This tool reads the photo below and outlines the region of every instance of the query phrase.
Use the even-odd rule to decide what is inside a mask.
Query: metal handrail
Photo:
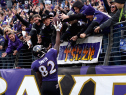
[[[114,55],[114,56],[110,54],[119,53],[126,52],[124,51],[112,51],[112,49],[116,49],[117,47],[117,49],[121,47],[122,47],[124,46],[120,46],[114,47],[113,44],[117,44],[121,41],[113,42],[114,38],[116,38],[120,37],[121,39],[122,36],[114,37],[113,38],[113,34],[117,33],[119,33],[114,30],[116,29],[113,29],[114,26],[120,24],[126,23],[124,20],[123,22],[117,23],[113,26],[111,26],[111,31],[109,35],[108,34],[108,38],[103,39],[103,41],[106,40],[108,40],[108,43],[104,43],[101,45],[108,45],[107,48],[107,50],[105,51],[106,48],[102,47],[102,51],[103,50],[101,54],[105,54],[103,56],[99,56],[99,59],[105,59],[101,61],[101,60],[98,61],[103,63],[103,65],[109,65],[109,62],[114,62],[116,61],[111,61],[110,58],[116,58],[120,56]],[[30,51],[29,53],[28,51],[29,55],[30,56],[24,56],[25,52],[22,52],[21,55],[19,54],[16,56],[14,57],[16,57],[14,61],[11,57],[13,56],[7,56],[9,57],[7,58],[12,60],[9,60],[9,62],[12,62],[10,63],[14,62],[13,66],[9,66],[12,68],[14,68],[17,67],[20,63],[20,66],[26,67],[24,66],[28,67],[26,66],[30,67],[33,60],[34,62],[35,59]],[[3,61],[8,61],[7,59],[5,57],[5,59],[0,57],[2,60]],[[124,62],[126,60],[116,60],[117,62],[120,61]],[[126,55],[122,55],[119,57],[125,57]],[[1,65],[3,64],[1,63],[0,62],[0,67],[3,67]],[[122,29],[123,27],[121,27],[117,29]],[[24,58],[26,57],[30,57],[28,59]],[[27,61],[27,60],[32,60],[28,62]],[[126,35],[122,35],[124,36],[123,37],[126,36]],[[9,65],[7,63],[4,64]],[[26,64],[24,63],[27,62]],[[124,28],[125,27],[126,27],[125,25]],[[120,30],[119,32],[121,32]],[[24,61],[26,62],[23,62]]]
[[[119,39],[126,37],[125,36],[124,34],[122,37],[121,32],[126,31],[125,29],[126,27],[125,25],[122,27],[121,26],[117,28],[114,27],[121,24],[125,24],[126,24],[126,21],[121,21],[123,22],[119,22],[115,24],[112,26],[111,25],[111,30],[109,38],[108,46],[104,61],[104,65],[109,65],[109,63],[114,62],[118,63],[119,62],[125,62],[126,60],[122,59],[121,58],[126,56],[125,54],[123,55],[121,54],[124,52],[126,51],[124,51],[119,48],[124,47],[126,46],[120,46],[120,41]],[[114,37],[114,33],[115,35],[116,33],[120,33],[120,35]],[[116,32],[118,31],[115,31],[120,29],[122,31],[120,31]],[[113,58],[112,60],[110,59]],[[116,38],[116,42],[115,40]],[[118,44],[119,46],[117,46]]]

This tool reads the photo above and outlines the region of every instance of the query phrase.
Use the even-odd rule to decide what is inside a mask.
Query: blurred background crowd
[[[79,38],[84,38],[91,35],[102,34],[104,39],[105,37],[106,39],[103,43],[107,43],[108,34],[110,33],[110,27],[105,29],[98,33],[94,32],[90,32],[95,28],[103,23],[113,16],[117,11],[118,10],[114,2],[115,1],[109,0],[0,0],[0,53],[0,68],[10,68],[17,67],[26,68],[30,68],[30,64],[31,64],[33,60],[32,51],[33,46],[38,45],[43,45],[43,46],[48,48],[52,47],[55,43],[56,31],[52,23],[53,19],[53,17],[57,17],[61,20],[63,27],[61,33],[61,43],[67,40],[70,44],[70,46],[74,46],[76,44],[76,40]],[[115,47],[119,46],[120,42],[119,38],[115,40],[113,40],[119,42],[115,44]],[[107,46],[105,45],[101,47],[105,49],[102,52],[106,50]],[[122,63],[120,62],[116,63],[112,63],[115,65],[118,65]],[[118,33],[114,36],[116,37],[122,34]],[[112,60],[120,60],[120,57],[116,58]],[[116,56],[120,56],[120,53],[117,53]],[[119,49],[118,47],[117,49],[113,49],[113,51],[115,51]],[[18,55],[18,60],[17,58]]]

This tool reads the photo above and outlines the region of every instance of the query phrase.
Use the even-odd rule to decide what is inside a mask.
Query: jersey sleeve
[[[103,16],[97,15],[93,17],[95,18],[92,20],[98,22],[99,25],[103,19]]]
[[[57,58],[57,50],[53,48],[52,47],[49,51],[52,55],[53,56]]]
[[[38,70],[38,68],[36,66],[36,61],[34,61],[31,66],[31,69],[33,69],[33,71],[37,72]]]

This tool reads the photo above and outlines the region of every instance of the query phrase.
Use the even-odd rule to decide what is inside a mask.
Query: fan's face
[[[75,7],[74,8],[75,12],[78,14],[80,12],[79,8]]]
[[[16,35],[12,34],[10,36],[9,34],[9,39],[14,42],[15,40],[15,36]]]
[[[40,22],[39,23],[40,18],[39,17],[35,17],[33,20],[35,24],[36,23],[38,26]]]
[[[116,10],[116,6],[114,5],[112,5],[111,8],[111,12],[114,12]]]
[[[49,26],[50,22],[50,18],[48,18],[44,20],[43,23],[47,26]]]

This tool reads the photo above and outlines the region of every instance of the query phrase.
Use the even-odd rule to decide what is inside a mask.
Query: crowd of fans
[[[79,38],[84,38],[87,36],[94,34],[99,34],[99,33],[103,34],[103,38],[107,38],[110,31],[110,27],[108,27],[104,29],[100,32],[94,31],[95,28],[103,23],[113,16],[116,12],[118,10],[113,0],[91,0],[83,1],[79,0],[53,1],[45,0],[45,2],[39,2],[42,0],[12,0],[4,1],[6,0],[1,0],[0,15],[0,47],[1,63],[1,68],[9,68],[14,65],[14,59],[18,52],[19,56],[23,53],[25,53],[22,58],[25,66],[27,62],[33,63],[32,62],[32,56],[29,57],[31,54],[33,46],[38,45],[42,45],[47,48],[53,47],[54,43],[55,45],[56,30],[52,23],[53,19],[53,17],[58,17],[62,21],[63,27],[61,33],[61,37],[60,42],[68,41],[71,45],[69,46],[73,46],[76,44],[76,40]],[[18,64],[19,67],[23,67],[22,64]],[[107,46],[106,45],[102,47],[104,47],[106,50]],[[107,43],[108,39],[106,41],[102,43]],[[25,59],[30,59],[26,61]],[[12,61],[9,60],[12,59]]]

